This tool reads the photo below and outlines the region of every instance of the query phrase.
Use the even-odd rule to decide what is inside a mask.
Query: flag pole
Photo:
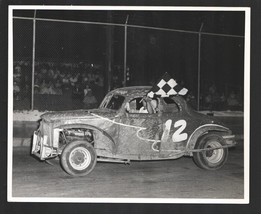
[[[197,109],[199,112],[200,104],[200,81],[201,67],[201,63],[200,65],[201,61],[201,38],[202,30],[204,23],[201,23],[201,27],[200,27],[198,35],[199,35],[198,38],[198,83],[197,98]]]

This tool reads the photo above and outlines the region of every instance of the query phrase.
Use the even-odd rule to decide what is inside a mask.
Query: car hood
[[[96,115],[103,117],[110,118],[114,117],[116,114],[116,112],[112,110],[106,109],[91,109],[89,110],[80,110],[62,111],[48,112],[42,115],[41,114],[41,119],[42,119],[48,122],[60,120],[83,119],[89,119],[95,117],[96,117]]]

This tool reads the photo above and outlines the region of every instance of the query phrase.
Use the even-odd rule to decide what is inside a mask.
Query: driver
[[[152,109],[152,113],[157,113],[158,111],[158,101],[155,97],[155,99],[152,99],[150,102],[151,107]]]
[[[158,100],[155,98],[152,99],[147,97],[143,97],[142,101],[141,99],[143,106],[140,108],[139,113],[151,113],[149,114],[157,113],[158,111]]]
[[[147,107],[147,103],[145,99],[142,99],[141,101],[143,105],[139,110],[139,113],[148,113]]]

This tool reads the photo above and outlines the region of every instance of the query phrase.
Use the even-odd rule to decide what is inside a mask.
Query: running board
[[[106,162],[119,163],[130,164],[130,160],[119,159],[107,158],[97,158],[97,161],[100,162]]]

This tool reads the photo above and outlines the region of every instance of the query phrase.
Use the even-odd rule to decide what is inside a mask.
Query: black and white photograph
[[[249,136],[250,96],[250,7],[208,7],[98,6],[10,6],[8,13],[8,173],[7,198],[9,202],[139,203],[162,203],[249,204],[249,178],[250,142]]]

